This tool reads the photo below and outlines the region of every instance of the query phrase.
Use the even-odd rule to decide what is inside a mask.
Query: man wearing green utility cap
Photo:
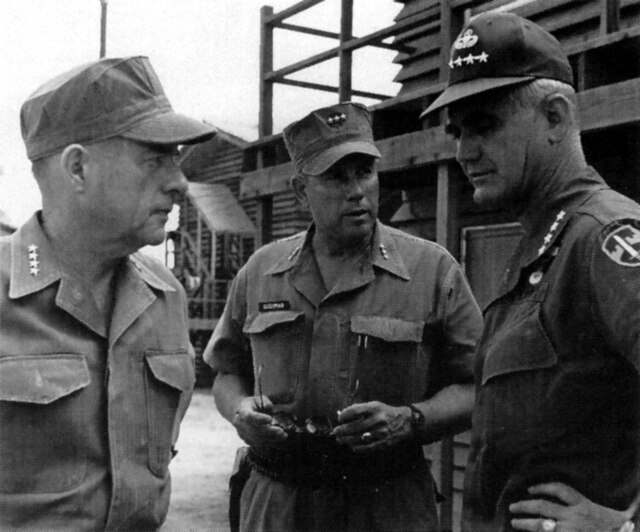
[[[165,266],[135,251],[144,246],[163,242],[168,214],[188,185],[176,163],[177,145],[204,141],[215,134],[212,127],[174,112],[147,57],[102,60],[75,68],[42,85],[22,105],[21,116],[22,132],[34,175],[42,194],[42,209],[11,236],[0,239],[0,530],[157,530],[166,517],[170,492],[169,462],[174,454],[179,424],[189,402],[195,380],[184,291]]]
[[[378,221],[378,157],[367,109],[360,104],[344,103],[316,110],[285,128],[284,138],[296,172],[291,184],[301,204],[311,212],[313,223],[308,230],[259,249],[239,272],[231,287],[225,310],[204,353],[217,372],[214,389],[217,406],[249,446],[251,472],[240,499],[240,529],[247,532],[268,531],[439,531],[434,486],[421,446],[468,428],[473,400],[472,357],[482,318],[458,263],[442,247],[386,226]]]

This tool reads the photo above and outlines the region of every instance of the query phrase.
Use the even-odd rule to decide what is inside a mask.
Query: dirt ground
[[[177,445],[178,453],[170,465],[173,486],[168,517],[160,532],[194,532],[199,531],[220,532],[229,531],[227,512],[228,508],[228,481],[233,465],[236,450],[242,443],[232,426],[217,412],[210,388],[197,388],[192,401],[181,427],[181,432]]]

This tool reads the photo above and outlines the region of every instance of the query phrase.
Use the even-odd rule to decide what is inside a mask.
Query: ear
[[[89,159],[89,154],[85,147],[79,144],[70,144],[62,151],[60,162],[64,176],[66,177],[70,184],[72,189],[77,192],[84,192],[86,184],[85,179],[86,169],[86,165]]]
[[[548,127],[547,135],[549,144],[555,144],[559,143],[565,138],[573,123],[573,118],[571,110],[571,105],[567,98],[563,95],[555,93],[546,97],[543,103],[543,112],[547,121]]]
[[[307,183],[305,177],[300,175],[296,175],[290,180],[291,187],[297,199],[301,205],[308,208],[309,204],[307,197],[306,191],[306,187]]]

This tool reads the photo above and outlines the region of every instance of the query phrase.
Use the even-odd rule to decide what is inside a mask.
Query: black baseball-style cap
[[[471,20],[463,29],[452,45],[449,65],[449,78],[447,87],[443,92],[420,116],[422,118],[429,113],[458,101],[490,90],[517,85],[540,78],[554,79],[572,85],[573,81],[572,70],[567,57],[557,39],[539,25],[512,13],[491,12],[479,15]]]

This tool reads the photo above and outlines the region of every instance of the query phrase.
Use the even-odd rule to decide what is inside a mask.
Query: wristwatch
[[[423,429],[425,424],[425,419],[424,415],[421,410],[417,408],[413,403],[408,405],[411,411],[411,427],[414,435],[419,435]]]

